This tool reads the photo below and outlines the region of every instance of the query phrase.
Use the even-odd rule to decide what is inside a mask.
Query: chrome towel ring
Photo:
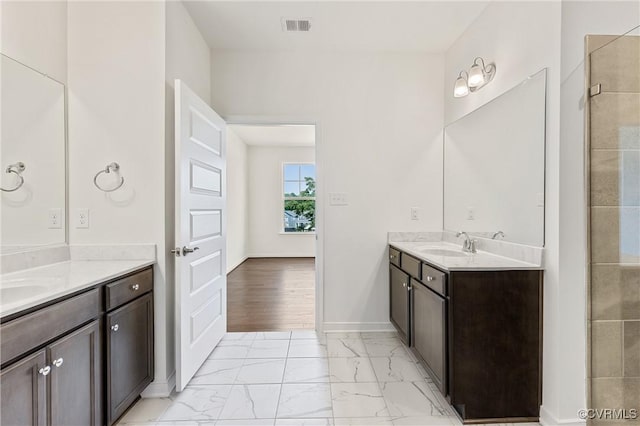
[[[0,190],[4,192],[12,192],[16,191],[22,187],[24,183],[24,178],[21,173],[27,168],[23,162],[18,162],[8,166],[5,170],[5,173],[12,173],[18,176],[19,180],[18,184],[13,188],[9,189],[1,188],[0,186]]]
[[[100,186],[97,181],[99,176],[104,173],[108,174],[112,172],[118,172],[120,168],[119,163],[113,162],[107,165],[106,165],[104,170],[101,170],[95,175],[93,180],[96,187],[100,190],[104,192],[112,192],[120,188],[124,183],[124,177],[120,176],[120,181],[118,185],[113,188],[109,189],[105,189]]]

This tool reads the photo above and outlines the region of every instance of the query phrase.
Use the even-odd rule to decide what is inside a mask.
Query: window
[[[283,230],[288,233],[315,232],[315,187],[316,181],[315,164],[311,163],[299,164],[287,164],[283,164]]]

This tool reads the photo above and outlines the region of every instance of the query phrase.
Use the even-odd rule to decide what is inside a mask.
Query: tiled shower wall
[[[613,37],[609,36],[588,36],[587,41],[591,94],[589,101],[588,133],[589,137],[588,164],[590,187],[590,312],[589,317],[590,343],[590,408],[637,409],[640,416],[640,36]],[[624,420],[623,424],[640,425],[640,419]],[[600,84],[600,94],[594,87]]]

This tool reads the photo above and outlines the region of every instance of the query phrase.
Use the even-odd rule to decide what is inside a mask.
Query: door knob
[[[199,247],[195,247],[192,249],[185,246],[183,246],[182,251],[182,255],[185,256],[189,253],[193,253],[194,251],[199,250]]]
[[[111,326],[111,330],[114,330],[112,331],[117,332],[119,330],[119,326],[120,325],[116,324]]]
[[[42,376],[47,376],[50,372],[51,371],[51,367],[49,366],[45,366],[39,370],[39,374],[44,375]]]
[[[59,358],[53,361],[53,365],[56,367],[61,367],[64,361],[62,357]]]

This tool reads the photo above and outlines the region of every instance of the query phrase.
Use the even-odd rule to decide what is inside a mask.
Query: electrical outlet
[[[344,206],[348,205],[348,197],[346,193],[330,193],[329,196],[329,204],[333,206]]]
[[[473,207],[468,207],[467,210],[467,220],[475,220],[475,208]]]
[[[48,212],[48,228],[51,229],[58,229],[62,228],[62,210],[59,208],[51,208]]]
[[[80,208],[76,209],[76,228],[89,228],[89,209],[87,208]]]
[[[417,207],[412,207],[411,210],[411,220],[419,220],[419,215],[420,209]]]

